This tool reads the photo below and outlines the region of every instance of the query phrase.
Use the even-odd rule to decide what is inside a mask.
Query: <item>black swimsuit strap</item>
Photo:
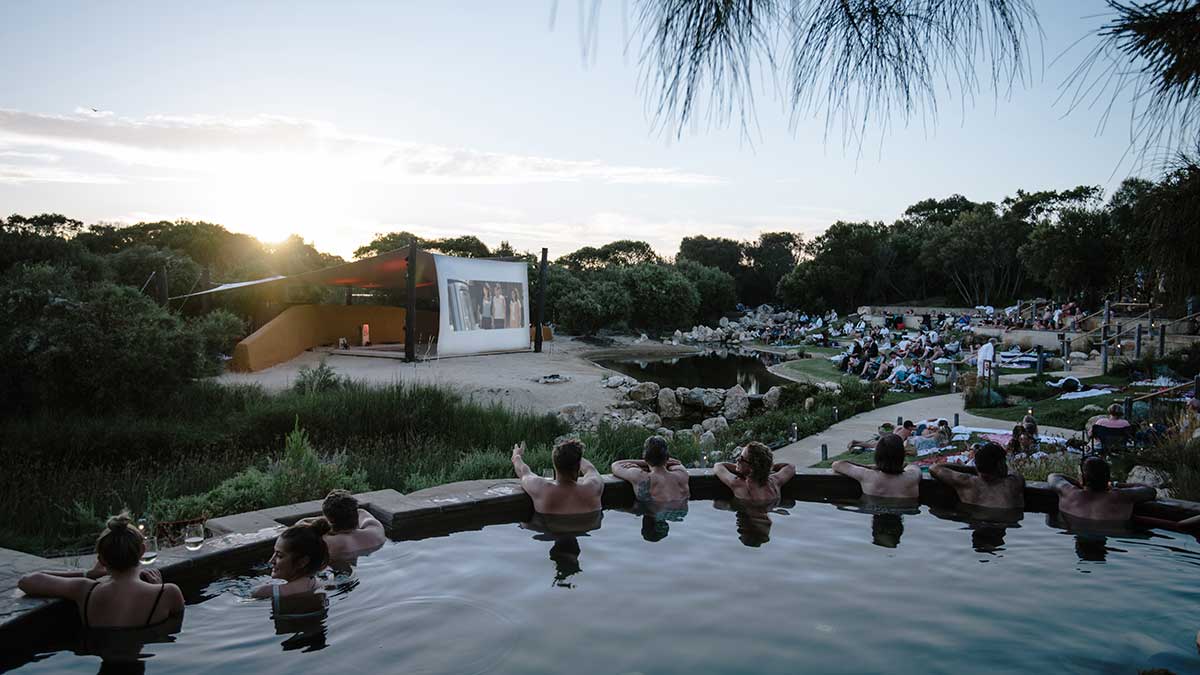
[[[85,597],[85,601],[83,604],[83,625],[85,628],[89,626],[88,619],[88,606],[92,593],[99,584],[99,582],[95,582],[89,589]]]
[[[165,589],[165,582],[162,584],[160,584],[160,589],[157,595],[153,605],[151,609],[146,622],[146,626],[151,625],[154,615],[162,595]]]

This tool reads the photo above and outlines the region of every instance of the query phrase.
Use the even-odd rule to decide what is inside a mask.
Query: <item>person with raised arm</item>
[[[525,443],[521,442],[513,447],[511,461],[522,488],[532,499],[535,512],[548,515],[568,515],[598,512],[602,507],[603,480],[592,463],[583,458],[584,444],[576,439],[567,439],[555,446],[552,456],[555,478],[551,480],[536,475],[524,461]]]
[[[323,537],[331,560],[353,562],[358,556],[378,550],[387,540],[383,525],[368,512],[359,507],[358,501],[349,491],[342,489],[333,489],[322,503],[322,517],[300,520],[301,524],[312,524],[319,519],[323,519],[329,524],[329,530]]]
[[[635,496],[640,503],[654,502],[659,503],[676,502],[689,499],[689,475],[685,467],[678,460],[671,458],[667,442],[662,436],[654,435],[646,439],[643,449],[643,460],[618,460],[611,465],[612,474],[630,483],[634,489]]]
[[[930,474],[936,479],[954,488],[961,502],[969,505],[1008,510],[1024,508],[1024,479],[1021,475],[1009,473],[1005,449],[996,443],[985,443],[975,454],[975,467],[944,463],[935,465],[930,470]]]
[[[1060,512],[1072,517],[1095,521],[1116,522],[1129,522],[1133,515],[1133,508],[1137,503],[1156,499],[1156,491],[1152,487],[1136,484],[1110,484],[1111,472],[1109,462],[1098,456],[1088,456],[1081,465],[1081,482],[1061,474],[1053,473],[1046,478],[1050,486],[1058,493],[1059,499],[1058,507]]]
[[[834,462],[831,468],[837,473],[853,478],[859,482],[865,496],[910,499],[918,499],[921,476],[920,469],[915,466],[905,466],[905,442],[898,434],[887,434],[880,438],[874,448],[875,466],[866,466],[843,460]]]
[[[795,476],[795,466],[789,463],[774,463],[773,453],[767,446],[759,442],[751,442],[739,450],[735,463],[718,463],[714,468],[715,476],[731,490],[735,498],[744,502],[764,503],[778,501],[781,495],[782,486]]]

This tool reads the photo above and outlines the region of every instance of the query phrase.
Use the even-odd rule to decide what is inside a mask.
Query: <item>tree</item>
[[[426,242],[424,247],[428,250],[448,255],[469,258],[486,258],[492,255],[488,248],[483,242],[473,235],[466,235],[455,237],[443,238]]]
[[[557,303],[557,314],[562,325],[570,330],[589,335],[595,334],[602,328],[614,326],[623,322],[628,314],[630,304],[628,294],[618,281],[600,278],[593,283],[577,288],[574,292],[559,297]]]
[[[655,330],[685,328],[693,324],[700,300],[697,290],[682,273],[673,267],[659,264],[643,264],[622,269],[622,281],[630,299],[629,314],[630,324],[635,327]]]
[[[68,218],[60,214],[51,214],[45,213],[29,217],[14,214],[7,219],[0,219],[0,231],[8,232],[33,234],[42,236],[68,238],[77,234],[83,229],[83,222]]]
[[[1030,225],[1016,218],[1000,218],[993,204],[984,204],[957,216],[949,226],[940,229],[931,243],[933,255],[947,274],[963,301],[972,306],[992,304],[1014,299],[1022,285],[1024,270],[1017,255],[1018,248],[1027,240]]]
[[[1114,286],[1119,280],[1123,259],[1124,232],[1117,230],[1109,213],[1100,209],[1069,208],[1060,212],[1055,219],[1043,219],[1032,228],[1027,241],[1018,251],[1028,274],[1045,285],[1055,296],[1071,298],[1081,297],[1087,305],[1093,306],[1104,291]]]
[[[859,306],[879,297],[878,261],[880,250],[886,239],[886,230],[882,224],[865,222],[853,223],[838,221],[805,246],[807,258],[781,279],[778,292],[785,303],[815,311],[824,311],[831,308],[844,312],[853,311]]]
[[[739,295],[744,303],[751,306],[773,301],[776,297],[778,284],[782,278],[796,266],[803,250],[803,240],[799,234],[784,232],[763,233],[756,242],[743,244],[742,248],[748,264],[739,281]]]
[[[354,250],[354,258],[360,259],[407,248],[414,240],[420,248],[427,246],[427,241],[408,231],[398,231],[381,234],[377,234],[371,242]]]
[[[683,237],[677,259],[687,259],[708,267],[714,267],[736,278],[738,277],[743,267],[743,246],[740,242],[730,239],[717,237],[711,238],[701,235],[691,237]]]
[[[576,271],[596,270],[611,266],[624,267],[662,262],[660,258],[646,242],[629,240],[618,240],[597,248],[588,246],[559,258],[556,263]]]
[[[675,261],[675,266],[696,289],[699,297],[699,305],[697,311],[697,321],[708,324],[718,321],[724,313],[733,309],[737,302],[737,293],[736,282],[732,276],[718,268],[705,266],[686,258]]]

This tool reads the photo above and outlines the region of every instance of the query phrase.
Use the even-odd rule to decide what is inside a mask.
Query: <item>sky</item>
[[[1107,15],[1103,0],[1033,0],[1041,18],[1026,82],[998,95],[985,89],[968,102],[946,91],[933,121],[890,119],[860,147],[826,134],[822,117],[793,119],[770,85],[759,87],[754,128],[698,123],[676,136],[657,127],[641,80],[637,44],[628,47],[627,1],[602,4],[593,47],[585,57],[578,1],[525,0],[514,2],[1,3],[0,13],[0,131],[0,214],[56,212],[90,223],[201,219],[271,242],[296,233],[325,251],[347,256],[378,233],[405,229],[429,238],[473,233],[492,247],[505,239],[519,250],[549,249],[551,258],[618,239],[644,239],[663,255],[674,255],[683,236],[700,234],[745,239],[780,229],[814,237],[836,220],[895,220],[912,202],[959,193],[977,201],[998,201],[1017,190],[1062,189],[1081,184],[1101,185],[1109,194],[1130,171],[1121,162],[1129,143],[1128,108],[1118,105],[1102,128],[1100,107],[1070,109],[1061,87]]]

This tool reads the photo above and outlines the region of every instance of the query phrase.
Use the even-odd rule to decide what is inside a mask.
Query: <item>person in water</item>
[[[532,499],[535,512],[540,514],[559,515],[583,514],[600,511],[602,507],[603,480],[594,466],[583,457],[584,444],[575,438],[561,441],[554,449],[552,455],[555,477],[553,481],[536,475],[524,461],[525,443],[521,442],[513,447],[511,459],[516,475],[520,480],[522,488]]]
[[[677,460],[670,457],[667,441],[661,436],[656,435],[648,437],[643,445],[643,460],[618,460],[611,465],[612,474],[632,484],[638,502],[675,502],[689,499],[689,475],[685,467]]]
[[[1081,483],[1061,474],[1053,473],[1048,476],[1047,482],[1058,494],[1059,500],[1058,507],[1060,512],[1073,517],[1095,521],[1126,522],[1132,519],[1134,504],[1155,499],[1156,493],[1155,488],[1134,484],[1115,484],[1110,486],[1111,470],[1107,461],[1097,456],[1088,456],[1081,465]]]
[[[1010,474],[1007,464],[1005,450],[999,444],[988,442],[975,452],[975,467],[944,463],[935,465],[930,470],[930,474],[936,479],[954,488],[960,501],[965,504],[998,509],[1023,509],[1025,479],[1017,474]]]
[[[315,575],[327,566],[329,554],[324,538],[330,531],[330,524],[322,518],[309,523],[298,523],[285,529],[276,540],[270,562],[272,578],[282,580],[283,584],[267,584],[254,590],[251,596],[257,598],[271,598],[277,611],[284,599],[313,593],[321,588]]]
[[[893,498],[914,499],[918,498],[921,475],[920,469],[915,466],[905,466],[905,448],[904,441],[898,434],[887,434],[881,438],[875,447],[874,456],[875,466],[866,466],[843,460],[834,462],[831,468],[836,472],[853,478],[859,482],[864,495],[869,496]]]
[[[386,536],[383,525],[368,512],[360,508],[357,499],[347,490],[335,489],[328,494],[322,505],[322,517],[328,524],[329,530],[323,537],[331,560],[351,560],[362,554],[376,550],[386,542]],[[318,518],[300,520],[304,524],[313,524]]]
[[[145,549],[144,536],[131,523],[127,513],[110,518],[96,543],[97,564],[87,572],[38,572],[22,577],[17,584],[28,595],[61,598],[74,601],[78,608],[84,629],[123,629],[156,626],[181,615],[185,606],[183,594],[175,584],[164,583],[158,570],[140,569],[139,564]]]
[[[734,463],[717,463],[714,468],[715,476],[732,491],[734,498],[744,502],[756,502],[761,503],[778,501],[781,495],[781,487],[795,476],[795,467],[788,463],[774,463],[773,453],[767,446],[759,442],[752,442],[741,448]]]

